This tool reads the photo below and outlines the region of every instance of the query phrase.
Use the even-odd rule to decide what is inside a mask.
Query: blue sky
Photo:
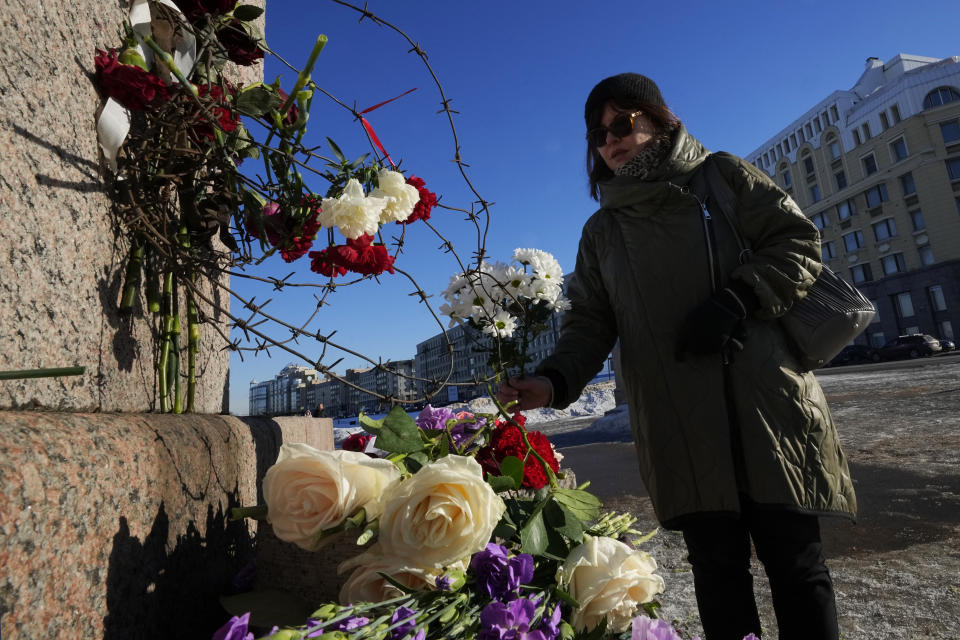
[[[707,148],[745,155],[829,93],[854,86],[870,55],[886,61],[901,52],[940,58],[960,54],[956,28],[960,21],[960,5],[948,0],[906,3],[885,0],[832,2],[770,1],[645,3],[636,1],[470,2],[369,0],[367,9],[406,32],[424,50],[454,109],[457,133],[470,180],[484,200],[494,202],[486,249],[491,259],[507,260],[515,247],[534,247],[554,253],[566,272],[573,269],[580,227],[596,206],[587,196],[584,156],[583,102],[591,87],[602,78],[624,71],[642,72],[656,81],[669,105]],[[329,38],[312,78],[338,99],[362,109],[417,87],[416,91],[368,115],[385,147],[404,169],[420,177],[450,205],[469,209],[473,200],[452,160],[456,148],[445,116],[437,113],[442,99],[426,68],[399,35],[370,21],[358,22],[359,13],[327,0],[268,0],[266,19],[266,43],[295,66],[302,65],[320,32]],[[411,294],[415,287],[404,276],[385,274],[380,281],[337,290],[309,325],[359,353],[386,360],[413,357],[417,343],[439,332],[441,328]],[[439,251],[440,240],[423,226],[408,227],[405,250],[397,261],[435,301],[458,266],[450,256]],[[310,144],[323,145],[328,135],[352,158],[370,151],[361,129],[348,112],[318,95],[308,125]],[[296,357],[275,349],[268,355],[231,357],[231,410],[245,415],[249,380],[270,378]],[[261,291],[235,279],[233,285],[241,294],[274,299],[267,309],[299,326],[317,307],[309,290]],[[460,214],[436,210],[432,219],[467,261],[476,245],[476,233]],[[313,281],[306,259],[290,266],[276,258],[263,265],[263,273],[281,277],[295,270],[294,282]],[[339,372],[364,363],[352,355],[327,351],[322,360]],[[296,75],[268,56],[264,75],[269,82],[279,75],[288,89]],[[302,340],[296,349],[319,359],[319,346]],[[325,192],[326,184],[319,178],[313,188]]]

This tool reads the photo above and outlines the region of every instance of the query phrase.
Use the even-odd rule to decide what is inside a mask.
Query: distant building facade
[[[960,324],[960,56],[940,59],[900,54],[885,63],[869,57],[865,70],[851,90],[833,92],[744,158],[769,175],[791,195],[820,230],[823,261],[866,294],[878,309],[877,318],[857,342],[879,346],[899,335],[925,332],[939,338],[954,339]]]

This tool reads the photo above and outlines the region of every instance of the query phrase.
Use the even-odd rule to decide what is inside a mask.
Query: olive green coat
[[[622,373],[641,474],[659,519],[667,527],[681,526],[687,516],[709,512],[739,512],[739,492],[761,504],[816,512],[855,515],[856,503],[850,475],[824,395],[813,373],[802,372],[777,321],[815,280],[821,268],[818,232],[789,196],[753,166],[732,156],[714,156],[718,168],[737,195],[739,225],[755,252],[749,262],[740,265],[735,239],[720,214],[713,221],[723,282],[735,277],[753,287],[761,307],[748,321],[745,348],[726,366],[718,356],[676,358],[679,329],[690,311],[713,295],[702,214],[690,187],[709,152],[681,127],[668,159],[644,180],[621,175],[601,185],[601,208],[584,225],[575,269],[567,288],[572,307],[565,315],[556,351],[537,368],[559,374],[566,383],[566,397],[554,397],[555,408],[572,403],[599,369],[619,336],[621,343]],[[734,406],[728,408],[724,377]]]

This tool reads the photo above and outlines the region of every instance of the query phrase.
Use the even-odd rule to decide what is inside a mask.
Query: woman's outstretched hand
[[[499,386],[496,394],[499,402],[505,405],[516,400],[517,404],[507,408],[513,410],[525,410],[549,406],[552,400],[553,388],[549,379],[543,376],[533,376],[535,377],[511,378],[507,382]]]

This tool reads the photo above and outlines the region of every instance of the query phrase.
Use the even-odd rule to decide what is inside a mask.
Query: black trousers
[[[768,576],[781,640],[838,640],[839,634],[833,585],[823,557],[819,523],[816,516],[780,510],[758,508],[744,501],[744,512],[738,517],[699,518],[682,529],[693,571],[698,606],[706,640],[742,640],[749,632],[761,637],[760,623],[754,597],[752,576],[749,569],[751,539]]]

